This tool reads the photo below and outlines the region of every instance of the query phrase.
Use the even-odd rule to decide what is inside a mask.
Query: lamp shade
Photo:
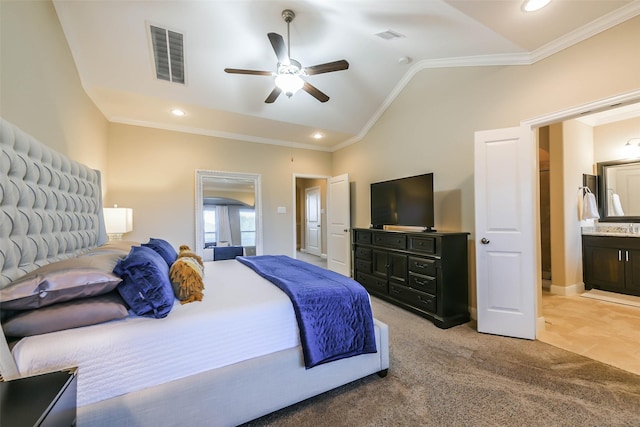
[[[304,86],[304,81],[298,75],[294,74],[281,74],[276,77],[275,82],[276,86],[280,88],[289,98]]]
[[[122,234],[132,231],[133,221],[133,212],[131,208],[120,208],[116,206],[112,208],[103,208],[106,232],[112,240],[118,238],[122,239]]]

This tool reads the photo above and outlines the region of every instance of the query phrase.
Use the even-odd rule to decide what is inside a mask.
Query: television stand
[[[437,230],[431,227],[428,227],[421,231],[424,232],[437,232]]]
[[[468,322],[470,318],[468,303],[468,232],[436,232],[432,229],[430,235],[420,231],[413,232],[387,231],[355,228],[353,232],[354,278],[367,289],[370,294],[431,320],[438,327],[447,328]]]

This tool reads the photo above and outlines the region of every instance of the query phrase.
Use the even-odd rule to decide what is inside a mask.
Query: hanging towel
[[[613,194],[611,198],[611,199],[613,210],[613,215],[616,216],[624,216],[624,213],[622,208],[620,199],[618,194],[614,193]]]
[[[582,220],[593,219],[599,219],[600,217],[599,215],[596,201],[595,196],[589,189],[585,187],[586,192],[583,197],[583,201]]]

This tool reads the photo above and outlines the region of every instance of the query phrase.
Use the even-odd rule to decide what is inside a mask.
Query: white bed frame
[[[356,356],[305,369],[300,347],[285,350],[98,402],[78,408],[77,426],[229,426],[238,425],[372,374],[385,376],[389,367],[388,326],[374,318],[377,353]],[[78,181],[86,194],[82,195],[87,212],[76,213],[83,224],[88,224],[86,229],[77,231],[76,235],[58,230],[37,234],[36,241],[59,240],[61,235],[69,241],[64,252],[44,255],[29,246],[33,240],[33,227],[22,226],[23,235],[12,232],[9,237],[0,236],[0,288],[25,273],[53,261],[76,256],[105,242],[99,173],[68,159],[40,143],[0,117],[0,164],[4,165],[0,179],[0,189],[5,195],[0,204],[0,217],[8,216],[15,222],[28,221],[35,207],[24,204],[24,198],[13,193],[30,193],[43,184],[45,191],[35,191],[41,197],[79,198],[73,191]],[[19,378],[19,373],[3,332],[0,327],[0,373],[4,380]],[[40,216],[54,216],[61,213],[43,207]],[[39,177],[42,173],[58,177],[50,184]],[[71,182],[71,185],[58,185],[59,179]],[[25,169],[28,173],[11,173]]]

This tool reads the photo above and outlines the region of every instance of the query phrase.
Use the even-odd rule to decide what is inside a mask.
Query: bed
[[[3,331],[0,341],[0,374],[6,380],[74,366],[78,367],[78,426],[147,425],[237,425],[372,374],[385,375],[389,366],[388,327],[383,323],[373,318],[376,351],[319,364],[310,368],[306,366],[295,311],[287,295],[239,260],[205,262],[203,301],[182,305],[176,300],[170,313],[164,319],[129,315],[123,318],[86,326],[30,336],[9,343]],[[70,160],[41,144],[8,122],[0,119],[0,268],[0,289],[43,266],[90,256],[107,247],[102,215],[100,176],[98,172]]]

